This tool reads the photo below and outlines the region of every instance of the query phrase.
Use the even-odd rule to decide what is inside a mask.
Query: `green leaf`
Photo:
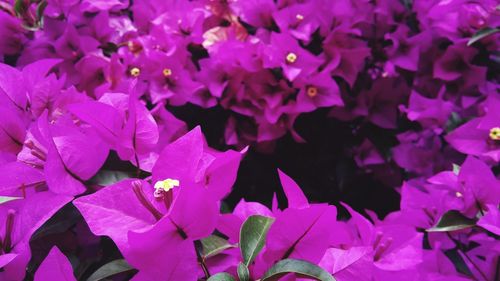
[[[45,237],[49,235],[63,233],[76,224],[81,219],[81,215],[74,205],[70,203],[68,203],[55,214],[46,222],[31,236],[30,241],[34,241],[41,238]]]
[[[291,259],[284,259],[275,264],[272,268],[268,270],[264,276],[261,281],[266,281],[277,280],[281,277],[289,273],[294,273],[300,276],[300,277],[313,279],[321,281],[335,281],[335,278],[329,273],[320,267],[307,261]]]
[[[92,274],[87,280],[88,281],[96,281],[103,280],[103,279],[120,273],[132,270],[134,269],[123,259],[119,259],[108,263],[104,265]]]
[[[124,179],[126,179],[131,177],[133,176],[123,171],[105,170],[101,170],[93,177],[89,180],[89,184],[93,184],[102,186],[106,186],[114,184]]]
[[[237,247],[234,245],[230,244],[227,240],[220,237],[216,235],[211,235],[207,237],[201,240],[201,241],[203,248],[202,255],[205,259],[216,255],[227,249]]]
[[[211,276],[207,281],[235,281],[234,277],[231,275],[227,273],[218,273],[216,274]]]
[[[237,271],[239,280],[242,281],[247,281],[250,279],[248,267],[245,264],[241,263],[238,266]]]
[[[476,220],[468,218],[463,215],[459,212],[455,210],[452,210],[445,213],[439,220],[435,227],[428,229],[427,228],[427,232],[446,232],[459,230],[469,228],[475,226]]]
[[[265,244],[266,237],[269,230],[271,226],[274,221],[274,218],[267,217],[258,215],[254,215],[249,217],[243,224],[240,231],[240,249],[242,254],[244,265],[249,266],[252,261],[253,261],[262,249]]]
[[[464,123],[465,123],[466,120],[461,118],[459,114],[455,112],[452,112],[449,117],[445,125],[445,131],[448,132],[452,131],[457,128]]]
[[[14,9],[15,13],[19,16],[23,14],[25,12],[26,8],[24,2],[24,0],[16,0],[14,5]]]
[[[469,40],[467,44],[467,46],[470,46],[476,42],[486,37],[496,33],[499,32],[500,32],[500,29],[499,28],[495,28],[487,27],[476,32]]]
[[[0,204],[1,204],[11,201],[15,200],[22,199],[22,197],[14,197],[4,196],[0,196]]]

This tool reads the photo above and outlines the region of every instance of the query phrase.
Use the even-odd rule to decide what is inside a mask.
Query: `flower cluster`
[[[443,0],[135,0],[34,0],[0,0],[0,239],[0,280],[152,280],[262,280],[391,280],[479,281],[500,280],[500,92],[499,81],[500,14],[497,1]],[[334,136],[354,141],[335,151],[355,165],[356,175],[367,175],[400,193],[400,208],[383,217],[371,210],[355,210],[337,198],[323,199],[337,204],[311,202],[308,192],[280,170],[276,170],[282,187],[268,206],[239,197],[232,205],[231,196],[246,154],[272,153],[282,136],[303,144],[311,141],[298,120],[311,116],[349,128],[348,132]],[[223,129],[217,140],[224,151],[212,148],[198,125],[204,120],[186,121],[179,112],[192,110],[223,112]],[[347,169],[335,168],[332,178],[342,178]]]

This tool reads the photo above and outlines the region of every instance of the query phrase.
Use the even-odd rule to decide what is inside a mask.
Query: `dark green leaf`
[[[316,265],[306,261],[290,259],[285,259],[277,263],[270,269],[267,272],[264,276],[261,281],[266,281],[277,280],[281,277],[289,273],[294,273],[304,278],[308,278],[317,280],[322,281],[335,281],[335,278],[330,274],[321,268]]]
[[[134,269],[123,259],[119,259],[108,263],[104,265],[92,274],[87,280],[88,281],[98,281],[111,276]]]
[[[274,220],[273,218],[258,215],[254,215],[249,217],[243,224],[240,231],[240,248],[242,255],[244,263],[247,267],[252,262],[262,249],[265,244],[267,234]]]
[[[455,210],[452,210],[445,213],[439,220],[436,226],[426,230],[429,232],[443,232],[454,231],[469,228],[475,226],[476,222],[474,219],[467,218],[459,212]]]
[[[216,255],[227,249],[236,247],[235,245],[229,244],[227,240],[220,237],[216,235],[211,235],[201,240],[202,246],[203,246],[203,250],[202,254],[205,259]]]
[[[465,123],[466,120],[461,118],[456,112],[452,112],[450,115],[450,116],[445,125],[445,129],[447,133],[448,132],[452,131],[457,128],[464,123]]]
[[[411,10],[412,9],[413,1],[414,0],[400,0],[401,4],[403,4],[407,10]]]
[[[482,39],[495,33],[500,32],[500,29],[496,28],[494,28],[486,27],[476,32],[469,40],[467,44],[467,46],[469,46]]]
[[[24,2],[24,0],[16,0],[14,6],[14,10],[18,16],[22,15],[25,11],[26,9]]]
[[[239,280],[242,281],[247,281],[250,279],[248,267],[245,264],[241,263],[238,266],[237,271]]]
[[[213,275],[206,281],[235,281],[234,277],[227,273],[219,273],[217,274]]]
[[[132,176],[125,172],[121,171],[105,170],[101,170],[93,177],[89,180],[89,184],[93,184],[102,186],[106,186],[111,185],[125,179],[132,177]]]
[[[62,208],[46,222],[33,234],[30,240],[32,241],[54,234],[63,233],[76,224],[81,218],[81,216],[79,212],[73,204],[69,203]]]

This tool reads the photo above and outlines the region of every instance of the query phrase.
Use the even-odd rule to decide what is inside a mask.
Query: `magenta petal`
[[[152,225],[156,221],[152,214],[144,207],[140,203],[135,194],[132,188],[133,179],[128,179],[102,189],[95,193],[90,195],[81,197],[72,202],[78,209],[89,226],[90,230],[96,235],[105,235],[110,237],[124,254],[128,249],[128,244],[127,235],[128,231],[139,229]],[[153,189],[148,185],[143,183],[143,191],[147,196],[149,188],[150,200],[152,196]]]
[[[471,190],[474,196],[474,200],[476,200],[483,204],[489,204],[498,205],[500,202],[500,183],[491,170],[485,163],[471,156],[469,156],[462,165],[458,176],[458,180],[465,185],[465,188]]]
[[[267,240],[266,250],[264,257],[266,261],[271,262],[286,258],[293,258],[306,260],[315,263],[319,262],[321,258],[330,244],[331,238],[331,234],[336,232],[332,228],[332,224],[336,219],[336,210],[334,206],[322,205],[314,205],[305,209],[287,209],[276,215],[276,219],[269,232]]]
[[[13,259],[15,259],[18,255],[14,253],[10,253],[6,254],[0,255],[0,268],[2,268],[6,265],[10,263]]]
[[[372,257],[368,254],[373,251],[372,247],[353,247],[347,250],[334,248],[328,249],[325,254],[319,265],[329,272],[333,274],[338,281],[346,280],[358,280],[369,281],[372,269]]]
[[[474,155],[478,156],[484,153],[488,152],[488,146],[487,142],[488,136],[488,131],[477,129],[482,119],[476,118],[464,124],[448,134],[445,139],[450,143],[450,145],[454,148],[460,152],[467,154]]]
[[[76,127],[70,126],[62,126],[56,125],[50,128],[54,144],[61,158],[64,165],[68,171],[83,180],[88,180],[98,171],[106,159],[109,150],[92,130],[82,130]]]
[[[37,184],[45,182],[45,177],[43,173],[38,169],[32,167],[21,162],[13,162],[0,166],[0,173],[3,175],[0,179],[0,195],[4,196],[8,195],[12,195],[23,194],[19,192],[21,192],[22,186],[27,187]]]
[[[375,266],[381,269],[389,271],[395,271],[409,269],[422,262],[422,251],[421,247],[423,238],[423,234],[419,233],[415,233],[415,235],[407,241],[397,247],[386,254],[382,256],[382,258],[374,263]]]
[[[144,154],[149,152],[154,149],[159,139],[158,125],[151,114],[143,104],[131,96],[129,101],[128,116],[125,126],[119,135],[119,140],[117,150],[120,157],[125,160],[131,160],[136,165],[138,165],[136,158],[139,154]]]
[[[498,208],[494,205],[487,205],[488,207],[488,211],[484,216],[480,218],[477,224],[477,225],[482,227],[487,230],[497,235],[500,235],[500,212]]]
[[[111,145],[112,145],[118,140],[118,133],[123,123],[122,117],[119,111],[113,107],[101,102],[90,101],[82,103],[74,104],[69,106],[68,110],[80,119],[95,128],[99,135]]]
[[[25,109],[27,102],[27,96],[25,92],[25,86],[24,88],[23,78],[20,72],[16,69],[12,67],[2,63],[0,63],[0,75],[3,79],[0,79],[0,100],[3,104],[8,101],[20,108]]]
[[[283,189],[288,200],[288,207],[291,208],[298,208],[296,209],[306,208],[310,205],[306,197],[300,188],[295,181],[294,181],[287,175],[278,169],[279,176]]]
[[[160,154],[156,164],[153,168],[153,182],[170,178],[179,180],[181,187],[186,184],[193,182],[196,176],[197,168],[203,154],[204,140],[200,127],[196,127],[185,135],[181,137],[174,142],[166,146]]]
[[[56,280],[67,281],[76,280],[73,274],[73,270],[70,263],[66,257],[57,247],[53,247],[47,256],[38,269],[35,274],[34,279],[36,281]]]
[[[44,172],[46,177],[47,184],[52,192],[59,194],[69,195],[74,196],[83,193],[86,189],[82,182],[69,174],[67,169],[64,164],[60,158],[59,154],[53,148],[49,148],[44,168]]]
[[[0,280],[22,280],[26,272],[26,268],[31,256],[29,242],[34,232],[38,229],[48,220],[61,208],[72,200],[72,197],[53,194],[52,192],[37,192],[24,199],[11,201],[6,203],[0,204],[0,225],[5,225],[6,214],[10,210],[15,210],[14,220],[14,224],[12,236],[12,244],[13,248],[11,252],[17,254],[8,264],[3,267],[3,272],[0,272]]]
[[[183,280],[197,280],[199,268],[193,242],[191,239],[183,240],[178,234],[175,228],[172,224],[166,224],[161,228],[157,227],[143,233],[129,232],[129,238],[131,250],[129,254],[124,256],[135,268],[139,269],[139,274],[131,280],[164,280],[168,281]]]
[[[42,59],[35,62],[24,67],[22,71],[23,76],[27,83],[27,85],[33,87],[45,77],[52,68],[62,61],[61,59]]]
[[[214,196],[216,198],[220,200],[230,193],[232,187],[236,179],[237,173],[243,153],[234,151],[233,150],[229,150],[219,155],[218,155],[207,169],[206,172],[206,181],[207,187]]]
[[[203,187],[194,186],[190,187],[181,187],[180,190],[171,207],[170,218],[189,238],[194,240],[203,238],[210,235],[214,230],[219,213],[218,205],[209,190]]]

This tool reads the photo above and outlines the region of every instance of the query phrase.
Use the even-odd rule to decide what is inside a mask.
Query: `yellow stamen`
[[[172,75],[172,70],[168,68],[164,68],[166,69],[163,69],[162,73],[164,77],[168,77]]]
[[[139,73],[141,72],[139,68],[135,67],[134,67],[130,70],[130,74],[135,77],[137,77],[141,74]]]
[[[167,179],[161,181],[157,181],[154,185],[155,190],[154,195],[156,197],[161,197],[164,192],[168,192],[169,191],[175,187],[178,187],[180,184],[179,180],[167,178]]]
[[[492,140],[496,141],[500,140],[500,127],[495,127],[490,130],[489,135],[490,139],[492,139]]]
[[[300,14],[297,14],[296,17],[297,20],[302,21],[304,18],[304,16]]]
[[[307,95],[312,98],[316,96],[317,96],[318,92],[318,89],[317,88],[313,86],[309,86],[308,88],[307,86]]]
[[[289,53],[288,53],[286,57],[286,61],[289,63],[294,63],[297,59],[297,55],[295,53],[291,52]]]

